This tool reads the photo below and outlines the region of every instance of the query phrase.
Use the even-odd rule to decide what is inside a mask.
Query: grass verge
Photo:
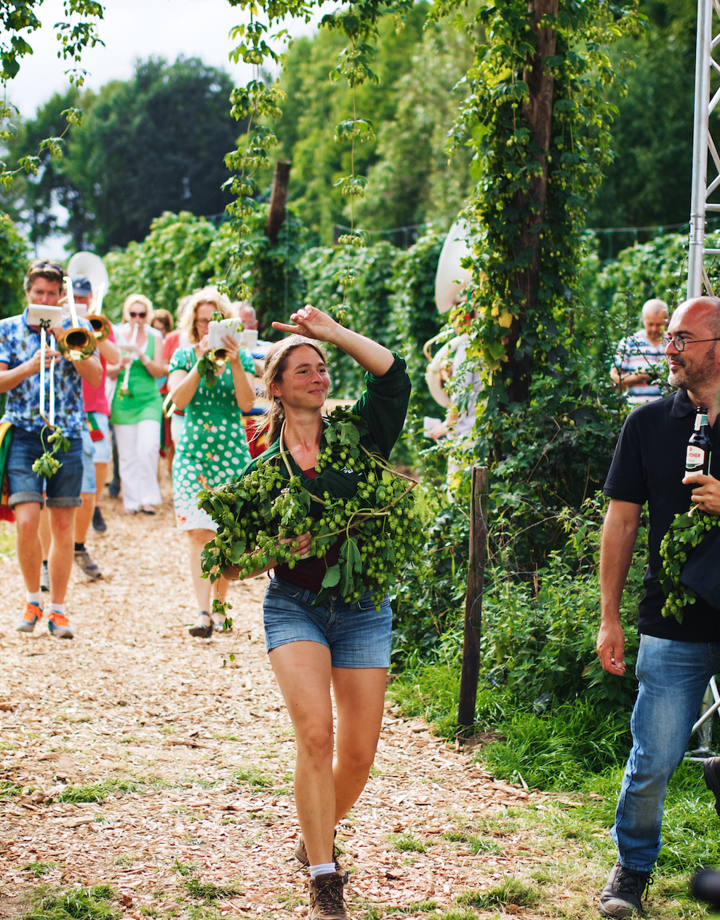
[[[484,687],[478,693],[477,716],[481,729],[492,729],[505,739],[479,749],[474,759],[497,778],[558,794],[553,798],[499,811],[495,816],[465,824],[443,836],[458,845],[458,852],[485,856],[490,867],[496,855],[514,853],[521,862],[523,845],[518,855],[514,849],[519,840],[532,846],[534,862],[499,885],[465,893],[458,900],[458,918],[480,912],[530,910],[550,916],[581,920],[597,917],[597,896],[616,857],[615,845],[609,835],[630,742],[629,717],[624,711],[601,719],[590,703],[580,700],[540,712],[520,711],[503,689]],[[689,880],[696,866],[720,866],[720,820],[715,813],[713,796],[705,787],[701,766],[685,760],[670,781],[663,822],[663,845],[648,899],[648,915],[663,920],[706,916],[706,910],[689,895]],[[426,719],[437,734],[448,739],[454,738],[458,679],[457,668],[441,663],[398,675],[388,690],[405,714]],[[514,897],[531,899],[522,906]]]

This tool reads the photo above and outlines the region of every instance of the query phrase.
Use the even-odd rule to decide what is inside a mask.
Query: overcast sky
[[[199,57],[206,63],[225,68],[239,85],[251,76],[248,65],[229,63],[228,55],[235,43],[228,38],[231,28],[249,19],[249,14],[230,6],[228,0],[104,0],[105,14],[99,25],[99,34],[105,45],[85,52],[81,66],[89,72],[85,85],[95,90],[111,79],[127,79],[133,74],[133,61],[155,55],[173,62],[179,55]],[[62,0],[44,0],[37,13],[43,27],[26,36],[35,53],[23,58],[18,76],[8,84],[8,98],[25,117],[32,117],[37,109],[55,92],[64,90],[68,86],[65,74],[68,64],[57,57],[58,44],[53,27],[56,22],[64,20]],[[294,23],[288,27],[293,34],[308,34],[312,27],[301,23]]]

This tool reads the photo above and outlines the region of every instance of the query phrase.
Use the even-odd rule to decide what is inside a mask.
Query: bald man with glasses
[[[647,503],[649,519],[649,562],[644,581],[645,593],[638,610],[639,650],[635,673],[640,684],[631,722],[633,744],[623,778],[612,834],[618,848],[618,859],[600,896],[599,911],[606,916],[624,918],[642,910],[642,898],[661,848],[662,813],[668,782],[682,760],[710,678],[720,671],[720,611],[701,598],[684,608],[682,622],[662,615],[665,596],[658,579],[661,568],[660,546],[676,515],[699,503],[707,513],[720,515],[720,426],[718,419],[720,392],[720,298],[706,297],[689,300],[675,310],[663,341],[669,368],[668,381],[677,392],[633,409],[623,427],[603,492],[610,500],[603,529],[600,564],[601,622],[596,647],[603,669],[619,678],[625,672],[624,637],[620,615],[622,594],[632,558],[643,506]],[[698,407],[707,407],[713,453],[709,475],[685,473],[685,455]],[[720,793],[720,760],[716,770],[706,766],[706,782]]]

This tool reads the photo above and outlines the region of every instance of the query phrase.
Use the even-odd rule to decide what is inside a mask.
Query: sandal
[[[150,505],[145,505],[140,507],[140,512],[144,514],[152,515],[156,514],[155,508]]]
[[[198,615],[196,623],[188,629],[191,636],[203,638],[208,638],[212,634],[213,626],[209,614],[205,611],[201,611]]]
[[[226,617],[224,614],[216,613],[211,614],[212,626],[216,633],[221,633],[230,632],[232,628],[229,624],[226,628]]]

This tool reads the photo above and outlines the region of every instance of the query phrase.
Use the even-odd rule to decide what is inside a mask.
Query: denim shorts
[[[111,459],[112,451],[111,439],[109,427],[109,417],[99,412],[95,412],[94,417],[99,429],[105,435],[101,440],[93,441],[94,453],[94,464],[110,463]]]
[[[32,471],[33,462],[42,456],[44,449],[39,432],[31,432],[13,425],[6,467],[10,492],[9,507],[26,502],[37,502],[43,505],[43,491],[47,492],[47,507],[79,507],[82,503],[80,496],[83,471],[83,447],[81,436],[70,438],[70,449],[66,452],[60,450],[57,456],[61,464],[59,470],[47,481],[43,480]]]
[[[81,489],[81,493],[86,494],[94,494],[96,489],[94,458],[95,453],[94,446],[89,429],[85,428],[82,432],[82,438],[83,454],[82,458],[83,470]]]
[[[392,629],[392,612],[387,596],[383,599],[380,611],[376,610],[369,591],[358,602],[349,604],[332,597],[317,607],[312,607],[316,594],[275,577],[267,587],[263,603],[263,610],[267,652],[291,642],[310,641],[322,644],[331,651],[331,666],[343,668],[388,668],[390,664],[390,653]]]

